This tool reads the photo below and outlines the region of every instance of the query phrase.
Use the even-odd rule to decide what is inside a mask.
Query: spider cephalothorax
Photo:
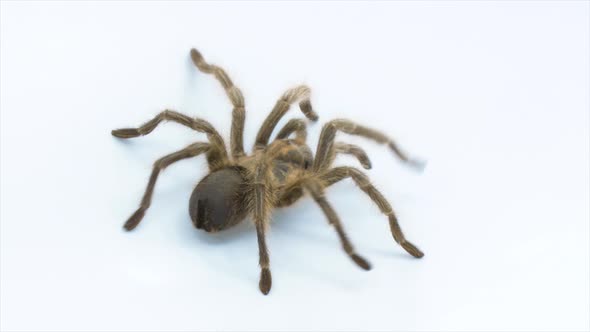
[[[310,121],[317,121],[318,117],[312,109],[309,98],[310,89],[303,85],[286,91],[278,101],[258,132],[252,154],[246,155],[243,145],[243,134],[245,118],[244,100],[241,92],[232,82],[224,70],[217,66],[208,64],[197,50],[192,49],[190,54],[195,65],[203,72],[213,74],[222,85],[233,105],[231,136],[229,154],[221,136],[209,122],[199,118],[193,118],[171,110],[165,110],[139,128],[114,129],[111,134],[119,138],[130,138],[148,134],[162,121],[172,121],[206,134],[208,138],[207,142],[194,143],[183,149],[165,156],[155,162],[145,193],[138,209],[125,223],[124,228],[129,231],[138,225],[150,205],[155,184],[160,171],[176,161],[205,154],[207,159],[210,173],[201,180],[192,193],[189,203],[189,214],[195,227],[210,232],[220,231],[237,224],[251,214],[256,227],[259,249],[259,263],[261,268],[260,289],[266,295],[271,289],[271,279],[268,252],[265,237],[271,210],[276,207],[288,206],[307,193],[315,200],[337,232],[344,250],[355,263],[365,270],[370,270],[370,264],[355,252],[335,212],[325,197],[324,190],[333,184],[350,177],[375,203],[388,218],[393,239],[413,256],[419,258],[424,255],[419,249],[405,239],[391,205],[371,183],[364,173],[354,167],[332,167],[333,161],[338,153],[352,154],[366,170],[372,166],[365,153],[360,147],[334,141],[338,131],[367,138],[386,145],[403,161],[411,165],[420,166],[419,162],[409,159],[390,138],[379,132],[343,119],[332,120],[323,126],[314,158],[306,142],[306,125],[303,119],[293,119],[286,123],[273,141],[269,143],[270,137],[277,124],[293,103],[298,102],[302,112]]]

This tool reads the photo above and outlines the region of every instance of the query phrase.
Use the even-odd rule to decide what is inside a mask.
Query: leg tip
[[[140,134],[138,130],[133,128],[123,128],[125,129],[120,129],[112,130],[111,133],[114,136],[118,138],[131,138],[139,136]]]
[[[371,270],[371,266],[369,262],[360,256],[354,253],[350,255],[351,258],[358,266],[367,271]]]
[[[411,243],[406,241],[407,242],[403,242],[401,245],[409,254],[416,258],[422,258],[424,255],[424,253]]]
[[[307,118],[313,122],[314,122],[318,121],[319,117],[315,111],[313,109],[311,103],[309,99],[302,100],[299,104],[301,110]]]
[[[260,291],[265,295],[267,295],[271,289],[272,281],[270,270],[267,268],[262,268],[261,273],[259,285]]]
[[[191,58],[195,65],[197,65],[197,63],[201,62],[203,58],[201,54],[197,49],[193,48],[191,48],[190,53]]]
[[[363,162],[362,165],[363,168],[369,170],[373,167],[372,166],[371,162],[367,160],[368,161]]]
[[[134,229],[140,222],[144,216],[146,211],[140,208],[127,220],[123,227],[126,231],[130,231]]]

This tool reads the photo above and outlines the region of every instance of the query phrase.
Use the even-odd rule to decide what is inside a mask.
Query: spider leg
[[[272,282],[268,250],[266,243],[266,233],[270,216],[270,210],[273,205],[272,192],[267,184],[269,173],[269,166],[264,159],[256,167],[252,179],[253,209],[252,213],[256,228],[259,251],[259,263],[261,270],[259,288],[264,295],[268,294],[271,288]]]
[[[336,142],[333,146],[332,152],[329,157],[326,163],[329,165],[332,165],[333,161],[338,153],[349,154],[357,158],[358,160],[365,169],[371,169],[371,163],[365,151],[361,148],[355,145],[338,142]]]
[[[356,124],[348,120],[340,119],[336,119],[325,124],[321,132],[316,153],[316,157],[314,161],[313,170],[317,172],[321,172],[329,167],[330,159],[333,153],[335,136],[338,130],[352,135],[356,135],[368,138],[383,144],[387,144],[390,149],[403,161],[417,168],[424,168],[424,163],[414,159],[410,159],[397,145],[394,141],[382,133],[378,131]]]
[[[336,213],[325,197],[323,189],[319,181],[305,181],[304,187],[308,190],[315,201],[320,207],[326,216],[329,222],[335,229],[338,235],[343,248],[348,255],[357,265],[365,270],[370,270],[371,266],[364,258],[356,254],[354,248],[344,230]]]
[[[390,229],[394,239],[397,243],[405,249],[408,253],[417,258],[421,258],[424,254],[414,245],[411,242],[407,241],[401,229],[392,207],[384,197],[370,182],[367,176],[361,171],[351,167],[336,167],[320,175],[320,179],[325,185],[327,187],[346,178],[352,178],[359,188],[368,195],[379,208],[381,212],[389,218]]]
[[[128,231],[132,230],[140,223],[151,203],[152,196],[159,173],[171,164],[183,159],[191,158],[197,156],[202,153],[209,151],[211,145],[208,143],[194,143],[183,149],[165,156],[157,160],[154,164],[152,172],[145,192],[141,201],[140,206],[131,216],[124,225],[124,228]]]
[[[309,99],[310,89],[306,86],[302,85],[286,91],[276,103],[273,109],[263,123],[257,134],[255,145],[255,149],[259,149],[266,146],[273,131],[279,121],[286,113],[289,109],[291,104],[300,100],[299,105],[301,110],[307,118],[313,121],[317,121],[318,117],[316,113],[313,110]]]
[[[211,144],[211,147],[207,153],[207,158],[210,170],[216,169],[228,163],[228,158],[227,153],[223,139],[211,124],[205,120],[198,118],[192,118],[186,115],[170,110],[165,110],[149,121],[137,128],[126,128],[113,130],[112,135],[116,137],[124,139],[147,135],[153,131],[161,122],[166,120],[178,123],[197,131],[206,133]]]
[[[365,151],[361,148],[355,145],[338,142],[336,142],[327,162],[330,166],[338,153],[354,155],[358,160],[365,169],[371,169],[371,163]],[[295,133],[296,136],[294,141],[298,144],[305,144],[307,136],[306,122],[302,119],[291,119],[284,125],[276,136],[276,140],[284,139],[288,139],[291,134]]]
[[[288,139],[291,134],[295,132],[295,141],[300,144],[305,143],[307,136],[306,122],[302,119],[291,119],[286,123],[276,136],[276,140],[284,139]]]
[[[361,164],[366,169],[371,169],[371,163],[363,149],[354,145],[342,143],[335,143],[329,164],[331,165],[338,153],[349,154],[357,158]],[[277,207],[284,207],[292,204],[302,197],[303,193],[303,188],[300,180],[296,182],[285,186],[277,200]]]
[[[245,155],[243,144],[243,135],[245,120],[245,108],[243,95],[240,89],[235,86],[225,71],[221,68],[215,65],[210,64],[206,62],[200,52],[193,48],[190,52],[192,61],[199,70],[205,73],[213,74],[223,87],[233,106],[232,117],[232,122],[230,136],[230,148],[233,158],[237,159]]]

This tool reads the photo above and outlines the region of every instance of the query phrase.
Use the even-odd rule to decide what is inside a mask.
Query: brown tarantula
[[[343,119],[332,120],[323,126],[314,158],[306,142],[306,123],[301,119],[290,120],[279,132],[274,140],[269,143],[270,137],[277,124],[293,103],[298,102],[302,112],[309,120],[317,121],[318,117],[310,103],[310,88],[302,85],[286,91],[278,101],[258,132],[252,154],[246,155],[243,145],[243,136],[245,117],[244,99],[240,90],[236,87],[222,68],[207,63],[196,49],[189,51],[193,62],[200,71],[214,75],[224,88],[233,106],[230,147],[231,159],[221,136],[208,121],[169,110],[164,111],[138,128],[128,128],[113,130],[112,135],[121,138],[130,138],[149,134],[164,120],[176,122],[197,131],[207,134],[208,142],[200,142],[192,144],[183,149],[165,156],[156,161],[139,208],[123,226],[128,232],[138,225],[150,205],[155,184],[161,170],[177,161],[205,154],[210,172],[198,184],[191,195],[189,203],[189,214],[195,227],[210,232],[223,230],[239,223],[251,214],[256,228],[259,251],[259,263],[261,270],[259,289],[266,295],[271,289],[271,276],[265,234],[269,226],[270,215],[272,208],[289,206],[303,196],[304,192],[309,193],[325,214],[329,223],[334,226],[344,250],[359,267],[369,271],[371,265],[355,252],[334,210],[325,198],[324,189],[349,177],[371,198],[388,218],[393,239],[414,257],[421,258],[424,254],[405,238],[390,204],[361,171],[352,167],[331,167],[337,153],[352,154],[366,170],[372,167],[366,154],[360,147],[335,141],[336,132],[341,131],[348,134],[362,136],[387,145],[404,162],[420,167],[422,163],[408,158],[389,137],[379,132]]]

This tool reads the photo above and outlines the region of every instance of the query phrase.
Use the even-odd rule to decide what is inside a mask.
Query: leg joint
[[[230,86],[227,90],[227,94],[228,96],[235,108],[244,108],[244,98],[242,93],[238,87],[234,86]]]

